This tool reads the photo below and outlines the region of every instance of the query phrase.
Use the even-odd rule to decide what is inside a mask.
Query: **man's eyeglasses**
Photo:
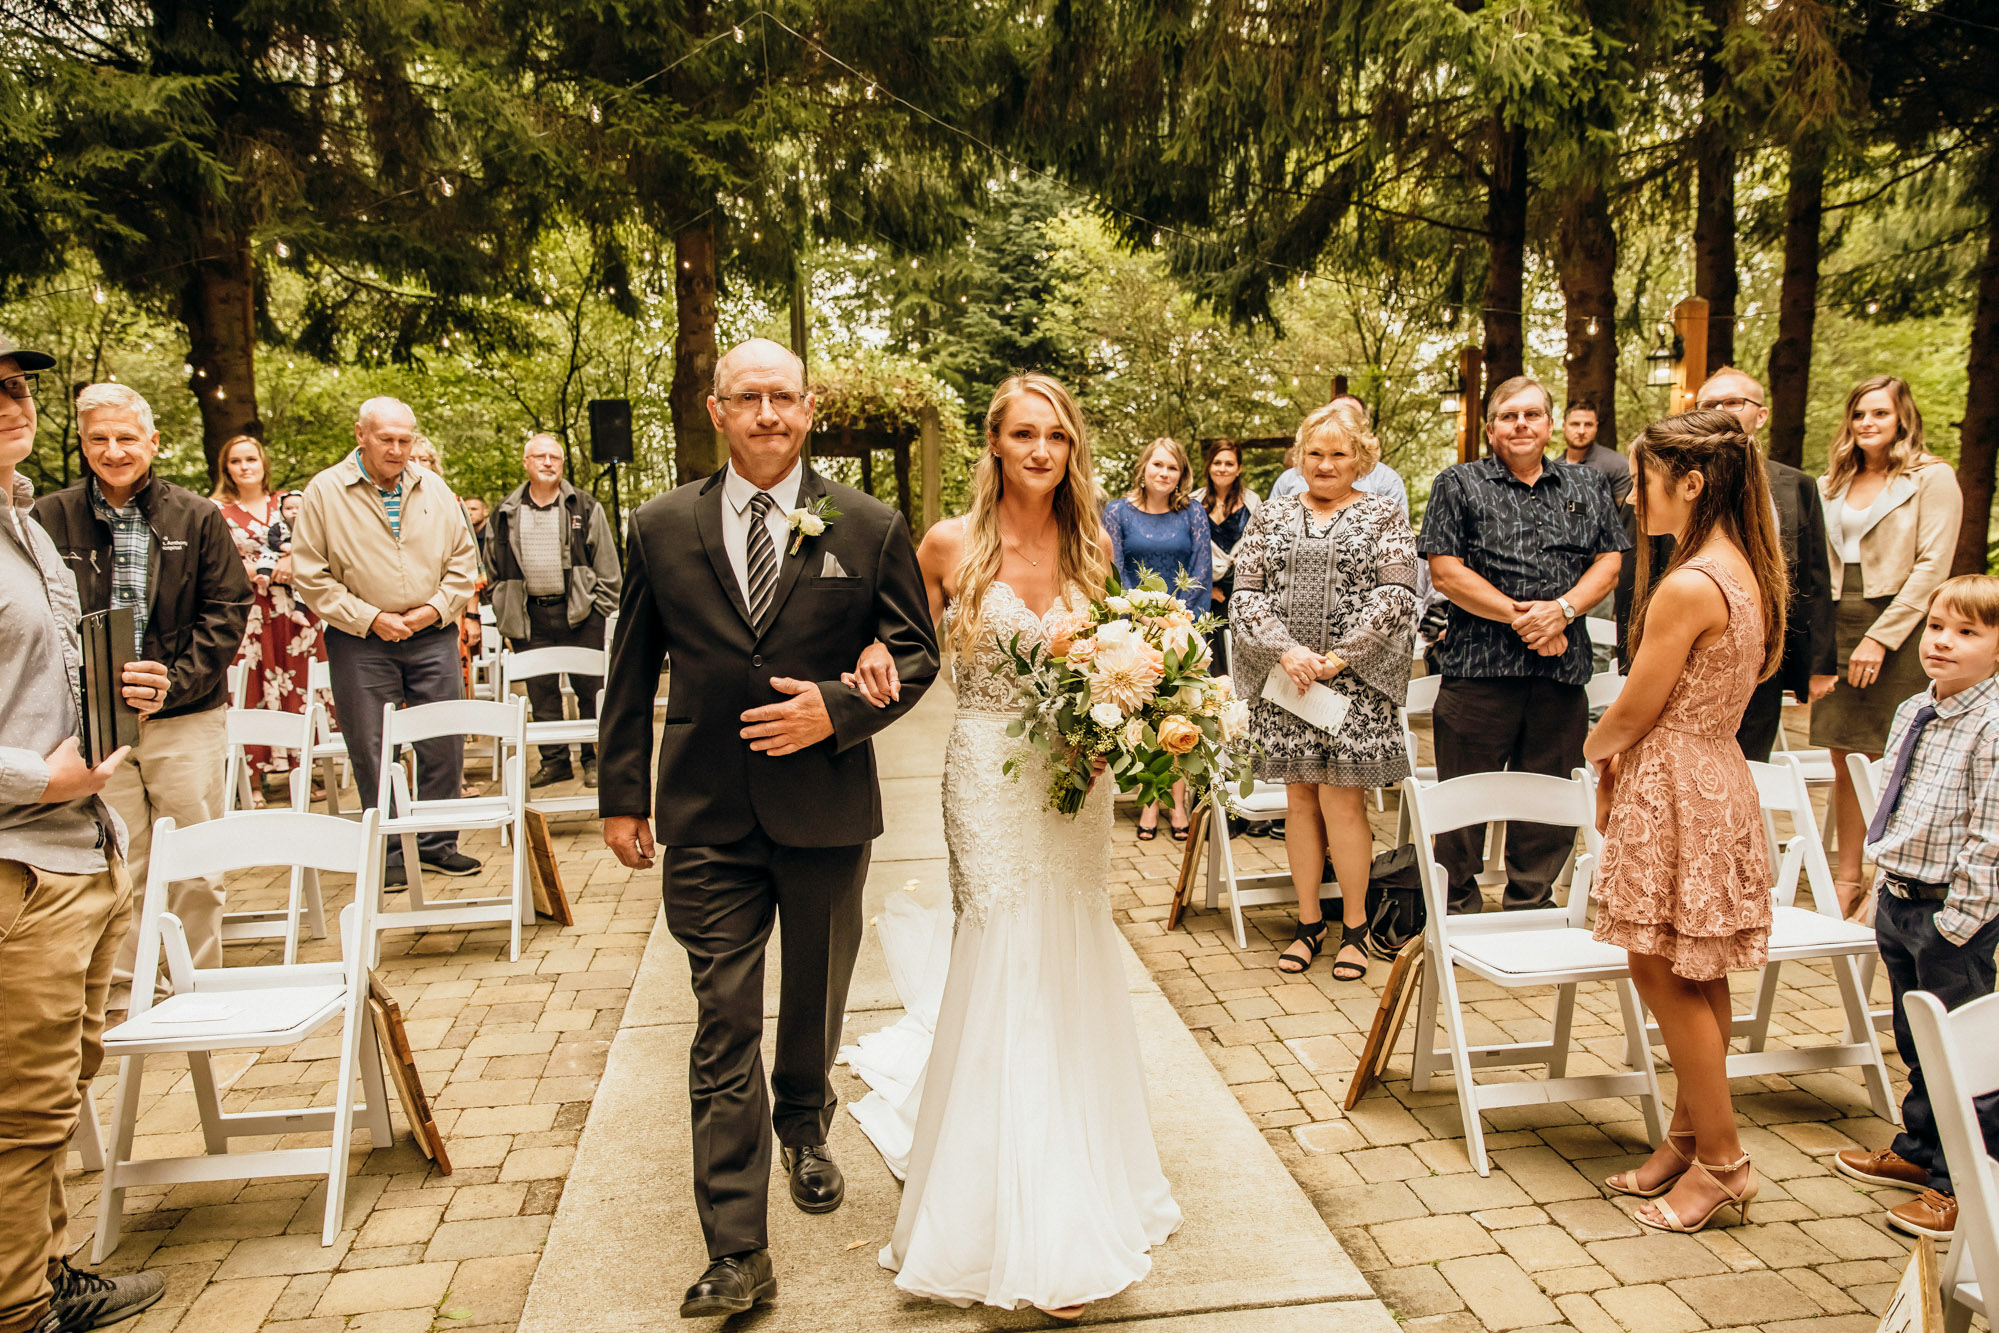
[[[741,413],[760,412],[765,403],[780,412],[788,412],[803,403],[806,395],[796,391],[777,391],[768,393],[746,392],[724,395],[719,400],[726,409]]]
[[[1530,409],[1523,412],[1502,412],[1493,419],[1496,425],[1512,425],[1518,423],[1536,425],[1548,419],[1548,413],[1539,409]]]
[[[37,386],[38,376],[34,374],[21,374],[0,380],[0,392],[4,392],[7,396],[16,400],[26,400],[32,396]]]
[[[1760,400],[1738,396],[1731,396],[1723,398],[1702,400],[1697,402],[1696,407],[1700,410],[1717,410],[1729,412],[1736,412],[1746,407],[1759,407],[1763,405]]]

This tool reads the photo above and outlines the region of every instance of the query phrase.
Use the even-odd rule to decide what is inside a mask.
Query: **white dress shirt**
[[[751,519],[750,505],[759,489],[738,474],[731,463],[726,470],[722,511],[723,536],[732,569],[746,606],[750,599],[747,544]],[[785,513],[798,507],[803,474],[802,460],[798,460],[788,473],[767,490],[776,504],[767,512],[765,520],[778,556],[781,569],[791,535]]]

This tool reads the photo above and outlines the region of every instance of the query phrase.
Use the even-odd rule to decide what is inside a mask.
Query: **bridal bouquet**
[[[1071,816],[1080,810],[1088,794],[1095,762],[1101,759],[1120,789],[1147,803],[1171,799],[1171,786],[1184,779],[1191,787],[1195,806],[1210,798],[1224,804],[1231,783],[1245,796],[1251,788],[1248,704],[1236,696],[1228,675],[1210,675],[1211,652],[1201,633],[1214,627],[1209,617],[1198,622],[1156,575],[1128,591],[1113,578],[1106,580],[1104,597],[1055,621],[1046,644],[1021,645],[1018,634],[1002,643],[1007,659],[995,671],[1013,670],[1022,714],[1008,726],[1008,735],[1024,737],[1047,758],[1054,773],[1049,794],[1051,808]],[[1004,767],[1011,777],[1021,760],[1013,758]]]

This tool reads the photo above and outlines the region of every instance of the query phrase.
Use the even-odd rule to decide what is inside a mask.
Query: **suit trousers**
[[[1912,990],[1930,991],[1950,1011],[1995,992],[1995,947],[1999,947],[1999,919],[1985,924],[1961,947],[1936,932],[1934,921],[1944,902],[1899,897],[1883,888],[1879,893],[1875,927],[1883,966],[1891,985],[1894,1039],[1909,1073],[1909,1090],[1902,1103],[1903,1127],[1890,1146],[1900,1156],[1930,1171],[1930,1187],[1947,1194],[1952,1193],[1950,1174],[1905,1009],[1905,995]],[[1974,1098],[1975,1113],[1988,1153],[1999,1154],[1999,1092]]]
[[[1767,763],[1774,748],[1782,720],[1783,701],[1785,692],[1778,676],[1758,683],[1747,705],[1737,732],[1738,744],[1747,760]]]
[[[530,635],[524,639],[509,639],[509,647],[516,652],[559,646],[574,646],[605,649],[605,617],[594,608],[581,624],[571,626],[567,620],[566,599],[528,599],[526,608]],[[537,722],[562,721],[565,716],[559,675],[533,676],[521,682],[529,701],[532,719]],[[566,677],[576,697],[579,719],[594,719],[597,715],[597,695],[602,686],[602,677],[574,675]],[[568,744],[555,744],[538,746],[543,764],[568,763]],[[581,756],[586,763],[595,757],[595,747],[587,742],[581,746]]]
[[[54,1266],[67,1249],[66,1159],[87,1086],[101,1067],[106,1008],[115,960],[127,930],[132,881],[115,855],[106,869],[90,875],[59,875],[0,859],[0,1333],[19,1333],[34,1326],[47,1310]]]
[[[363,809],[377,806],[384,704],[411,705],[460,699],[464,694],[456,623],[450,626],[433,626],[405,640],[392,642],[375,636],[357,637],[326,625],[325,632],[333,696]],[[451,734],[416,743],[418,799],[456,799],[462,794],[464,737]],[[457,849],[457,836],[453,831],[419,834],[419,856],[426,861]],[[402,839],[389,838],[385,864],[403,865]]]
[[[1476,773],[1510,770],[1567,777],[1581,765],[1589,723],[1585,687],[1539,677],[1468,678],[1446,677],[1441,684],[1433,713],[1434,745],[1439,781]],[[1540,908],[1553,904],[1553,880],[1560,874],[1575,840],[1575,828],[1513,821],[1506,828],[1505,862],[1508,879],[1501,906],[1507,910]],[[1449,909],[1453,914],[1481,912],[1483,904],[1477,876],[1483,864],[1484,824],[1438,835],[1435,852],[1449,879]]]
[[[773,1130],[787,1148],[824,1144],[837,1102],[829,1075],[838,1050],[847,995],[863,929],[862,898],[872,844],[825,848],[780,847],[760,830],[728,846],[664,847],[664,904],[667,927],[688,955],[698,1013],[689,1066],[695,1199],[711,1259],[766,1247]],[[767,1091],[762,1053],[765,952],[775,922],[780,931],[781,975],[775,1058]]]
[[[132,896],[132,920],[116,960],[113,978],[114,995],[127,995],[134,968],[140,912],[148,869],[153,823],[161,817],[171,817],[182,828],[222,816],[227,745],[226,709],[219,708],[167,718],[142,718],[137,743],[107,784],[102,796],[127,826],[127,867],[138,889]],[[220,876],[174,882],[168,886],[167,909],[181,919],[195,968],[223,966],[221,932],[226,890]]]

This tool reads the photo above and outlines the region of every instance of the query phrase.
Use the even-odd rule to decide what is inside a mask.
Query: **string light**
[[[274,247],[274,251],[280,259],[289,258],[290,250],[286,243],[282,241],[277,241]]]
[[[1599,325],[1598,321],[1595,317],[1591,317],[1587,325],[1586,330],[1587,336],[1594,337],[1598,335],[1599,331]]]
[[[453,187],[447,179],[440,178],[438,182],[439,188],[444,197],[451,197],[453,193]]]
[[[92,298],[95,304],[104,305],[108,299],[103,287],[99,286],[93,289]]]

